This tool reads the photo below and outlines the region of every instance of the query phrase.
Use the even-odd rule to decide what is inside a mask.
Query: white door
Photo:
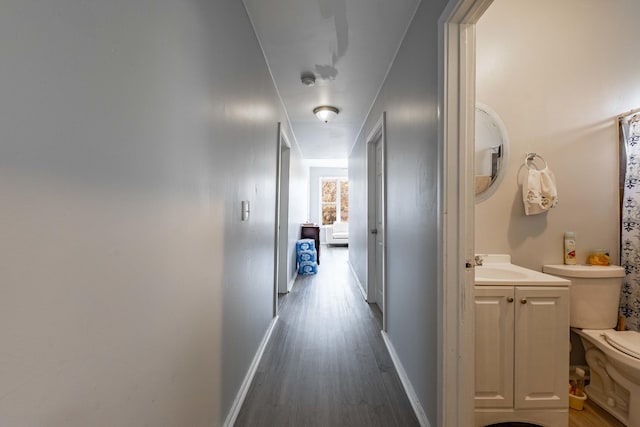
[[[384,223],[383,218],[384,214],[383,205],[383,161],[382,138],[379,138],[375,143],[375,302],[382,311],[384,308],[384,292],[383,288],[384,284]]]
[[[475,408],[509,408],[513,407],[514,355],[514,288],[510,286],[475,286]]]
[[[569,365],[569,288],[537,287],[517,287],[515,295],[516,317],[515,344],[515,407],[523,409],[544,408],[566,408],[568,404],[567,381]]]

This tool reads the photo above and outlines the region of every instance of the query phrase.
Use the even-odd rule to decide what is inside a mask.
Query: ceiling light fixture
[[[325,123],[328,123],[329,121],[337,116],[339,112],[338,108],[331,106],[320,106],[315,108],[314,108],[313,112],[319,119]]]

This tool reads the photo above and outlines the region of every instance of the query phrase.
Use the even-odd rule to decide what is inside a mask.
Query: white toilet
[[[585,349],[585,357],[590,370],[590,384],[585,388],[588,397],[627,426],[634,427],[640,426],[640,333],[631,331],[617,331],[613,329],[617,323],[621,284],[624,276],[624,268],[617,266],[551,265],[545,265],[543,272],[571,280],[570,291],[570,326],[580,336]]]

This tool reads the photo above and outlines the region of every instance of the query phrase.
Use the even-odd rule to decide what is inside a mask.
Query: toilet
[[[624,272],[624,268],[617,266],[558,265],[544,265],[543,272],[571,280],[570,291],[570,326],[580,337],[585,349],[585,357],[590,370],[590,383],[585,389],[588,397],[627,426],[640,427],[640,333],[633,331],[616,331],[620,293]]]

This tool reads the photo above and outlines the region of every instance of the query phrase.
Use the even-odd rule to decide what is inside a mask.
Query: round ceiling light
[[[338,108],[331,106],[321,106],[314,108],[313,112],[319,119],[325,123],[327,123],[338,115],[339,111]]]

